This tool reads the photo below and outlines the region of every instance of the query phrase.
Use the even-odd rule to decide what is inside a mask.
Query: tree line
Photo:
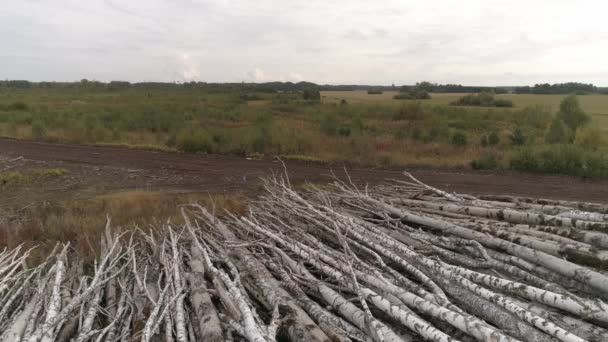
[[[99,90],[142,89],[158,90],[181,89],[197,89],[212,93],[233,92],[250,92],[269,93],[292,92],[302,92],[307,89],[315,88],[321,91],[354,91],[358,90],[393,91],[398,90],[402,93],[410,93],[414,90],[430,93],[474,93],[491,92],[495,94],[513,93],[522,94],[580,94],[601,93],[608,94],[608,87],[598,87],[592,84],[572,82],[551,84],[547,83],[530,86],[506,87],[469,86],[458,84],[441,84],[425,81],[410,85],[395,86],[361,85],[321,85],[310,82],[268,82],[262,83],[240,82],[225,83],[201,82],[138,82],[118,81],[102,82],[94,80],[83,79],[76,82],[35,82],[24,80],[8,80],[0,81],[0,89],[76,89]]]
[[[568,82],[566,83],[562,83],[550,84],[546,83],[542,84],[535,84],[534,86],[530,86],[516,87],[514,91],[519,94],[572,94],[572,93],[581,95],[586,94],[593,93],[597,93],[608,90],[607,88],[599,88],[592,84],[581,83],[573,82]]]

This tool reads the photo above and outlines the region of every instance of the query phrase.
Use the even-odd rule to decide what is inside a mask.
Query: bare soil
[[[260,187],[260,177],[283,172],[283,165],[276,160],[267,159],[259,160],[227,156],[172,153],[115,147],[60,144],[0,139],[0,160],[22,157],[13,167],[17,169],[48,168],[64,168],[70,171],[68,175],[52,180],[43,180],[15,189],[0,188],[0,201],[4,202],[27,196],[42,198],[71,193],[101,192],[134,189],[205,192],[256,192]],[[477,172],[465,170],[407,169],[422,181],[447,191],[475,194],[503,194],[560,199],[608,202],[608,180],[586,180],[574,177],[530,174],[511,172]],[[286,164],[292,183],[312,182],[317,183],[332,181],[332,170],[340,177],[344,177],[344,164],[322,165],[288,160]],[[403,179],[402,169],[375,169],[347,166],[349,175],[358,184],[374,184],[390,179]]]

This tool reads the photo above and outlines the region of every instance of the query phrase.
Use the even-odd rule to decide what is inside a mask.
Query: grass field
[[[448,104],[465,94],[433,94],[430,100],[393,100],[394,92],[372,95],[359,91],[340,91],[322,92],[322,102],[303,101],[299,94],[254,94],[254,101],[246,101],[240,92],[207,92],[195,89],[160,89],[130,88],[124,89],[34,88],[0,90],[0,135],[13,138],[89,144],[106,144],[172,151],[227,154],[253,157],[274,156],[311,161],[344,161],[371,166],[411,166],[470,167],[472,161],[492,156],[488,168],[509,167],[512,156],[525,147],[544,146],[544,137],[564,95],[498,95],[514,102],[514,108],[456,107]],[[578,97],[582,109],[592,116],[591,126],[608,131],[608,95],[587,95]],[[498,140],[488,146],[487,139],[492,133]],[[512,137],[515,132],[521,135],[521,142],[513,142]],[[575,161],[578,168],[584,168],[584,161]],[[607,151],[603,143],[599,150]]]
[[[397,100],[393,98],[399,92],[395,91],[386,91],[381,94],[375,95],[371,95],[364,91],[323,91],[321,94],[324,102],[329,103],[338,103],[343,99],[349,102],[356,103],[365,103],[369,104],[378,103],[400,106],[403,102],[411,102],[417,100]],[[552,112],[557,111],[560,103],[567,95],[545,95],[523,94],[503,94],[496,97],[512,100],[515,105],[513,109],[520,109],[525,107],[538,105],[547,106]],[[592,115],[600,122],[605,129],[608,129],[608,95],[593,94],[589,95],[579,96],[579,101],[583,110]],[[422,101],[426,104],[431,105],[447,105],[467,94],[459,93],[435,93],[430,100]]]

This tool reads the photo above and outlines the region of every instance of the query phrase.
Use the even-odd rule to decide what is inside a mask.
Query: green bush
[[[405,92],[401,92],[398,94],[393,96],[394,99],[401,100],[420,100],[431,99],[431,97],[429,93],[425,91],[417,89],[413,89]]]
[[[338,122],[336,114],[332,112],[325,114],[320,124],[320,128],[322,132],[328,135],[336,135],[338,131]]]
[[[7,108],[8,110],[19,111],[24,111],[28,110],[28,105],[25,103],[20,101],[16,101],[8,105]]]
[[[451,142],[453,146],[458,147],[463,147],[467,145],[467,137],[466,133],[462,132],[456,132],[452,137],[452,138]]]
[[[176,144],[177,148],[182,151],[192,153],[209,153],[213,152],[213,144],[212,140],[206,132],[201,130],[193,131],[195,130],[190,130],[181,132],[177,135]]]
[[[498,145],[500,142],[500,138],[497,132],[496,131],[492,131],[488,137],[488,144],[492,146]]]
[[[393,115],[393,120],[420,120],[424,119],[426,115],[424,106],[419,102],[414,102],[410,103],[406,103],[399,107]]]
[[[495,155],[496,154],[488,153],[486,154],[485,154],[481,157],[472,161],[471,162],[471,166],[473,169],[480,170],[493,170],[498,169],[499,164]]]
[[[452,102],[451,104],[457,106],[470,106],[493,107],[513,107],[513,101],[506,99],[495,99],[495,94],[492,92],[483,92],[478,94],[470,94],[462,97],[457,100]]]
[[[601,149],[606,146],[606,140],[605,133],[596,127],[586,127],[579,129],[576,133],[575,139],[574,141],[575,145],[588,151],[596,151]]]
[[[238,97],[242,100],[245,101],[253,101],[262,100],[262,99],[259,95],[255,94],[242,94]]]
[[[512,101],[507,99],[496,99],[494,102],[494,106],[497,107],[513,107],[514,105]]]
[[[563,121],[572,131],[576,131],[580,127],[589,121],[590,121],[590,117],[580,108],[580,105],[576,96],[572,95],[563,99],[560,104],[560,109],[557,115],[557,117]]]
[[[320,101],[321,97],[319,89],[315,87],[309,87],[305,89],[304,88],[302,95],[303,99],[309,101]]]
[[[530,147],[520,150],[512,156],[510,163],[512,169],[520,171],[549,173],[558,174],[564,174],[591,178],[604,177],[608,177],[608,158],[603,153],[586,151],[574,145],[568,144],[556,144],[534,149]]]
[[[531,148],[524,148],[515,153],[512,157],[510,161],[510,165],[512,169],[519,171],[539,171],[541,168],[541,164],[539,159]]]
[[[252,142],[252,147],[254,152],[261,153],[265,153],[272,145],[272,137],[270,133],[270,129],[266,126],[258,127],[254,140]]]
[[[510,138],[512,145],[519,146],[523,145],[526,143],[527,139],[523,132],[520,128],[516,128],[509,138]]]
[[[408,93],[400,93],[393,96],[393,99],[400,100],[412,100],[416,98],[412,95],[413,94]]]
[[[569,142],[571,134],[566,126],[562,120],[556,117],[552,122],[545,136],[545,142],[549,144],[561,144]]]
[[[338,129],[337,133],[342,136],[349,137],[351,133],[351,131],[350,127],[346,126],[340,126]]]

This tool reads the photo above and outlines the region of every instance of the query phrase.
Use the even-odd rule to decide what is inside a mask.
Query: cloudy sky
[[[437,0],[433,1],[405,0],[152,0],[0,0],[0,79],[56,80],[77,80],[82,79],[144,81],[295,81],[306,80],[320,83],[407,84],[422,80],[479,85],[511,85],[571,81],[592,82],[598,85],[608,86],[608,1],[602,0]]]

